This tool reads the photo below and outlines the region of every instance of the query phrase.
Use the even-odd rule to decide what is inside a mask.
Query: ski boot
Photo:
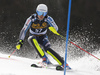
[[[46,55],[45,54],[42,58],[42,63],[44,63],[48,65],[48,64],[52,64],[51,63]]]

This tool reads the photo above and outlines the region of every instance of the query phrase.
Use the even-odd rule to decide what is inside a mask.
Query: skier
[[[59,63],[60,67],[60,68],[57,69],[59,70],[61,68],[65,67],[64,66],[64,61],[61,56],[54,51],[50,46],[50,42],[49,42],[47,34],[46,35],[48,27],[52,26],[53,27],[57,30],[55,31],[58,31],[58,27],[54,21],[53,18],[47,15],[48,11],[48,9],[46,5],[44,4],[39,4],[36,9],[36,14],[32,14],[26,21],[23,28],[22,29],[19,36],[19,41],[17,45],[16,44],[16,49],[18,49],[18,50],[22,47],[24,39],[26,35],[26,33],[29,29],[29,35],[28,40],[29,44],[33,47],[35,47],[36,50],[39,55],[43,60],[42,62],[45,62],[47,64],[51,64],[51,63],[48,58],[45,54],[46,51],[49,55],[50,55]],[[42,48],[41,50],[40,44],[44,49],[44,50]],[[68,64],[65,65],[68,66]],[[43,51],[45,50],[45,52]]]

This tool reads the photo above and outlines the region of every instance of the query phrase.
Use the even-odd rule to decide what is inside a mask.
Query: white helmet
[[[42,16],[46,16],[48,11],[48,7],[44,4],[39,4],[36,9],[36,11],[39,16],[44,15]]]

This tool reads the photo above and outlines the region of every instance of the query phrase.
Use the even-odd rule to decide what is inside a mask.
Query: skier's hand
[[[19,48],[21,48],[23,44],[23,40],[19,40],[18,44],[16,45],[16,49],[19,50],[21,49]]]

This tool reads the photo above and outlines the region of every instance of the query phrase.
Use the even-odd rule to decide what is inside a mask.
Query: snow
[[[36,68],[30,67],[30,65],[39,61],[42,61],[39,59],[32,59],[20,57],[14,56],[10,56],[12,57],[8,58],[9,55],[5,54],[0,54],[0,75],[64,75],[64,72],[62,71],[57,71],[53,69],[40,68]],[[93,57],[89,56],[85,56],[82,58],[80,58],[76,60],[72,60],[68,62],[70,66],[71,66],[73,70],[71,71],[66,71],[66,75],[100,75],[100,60],[94,59]],[[98,54],[95,55],[99,57],[100,56],[99,52]]]

